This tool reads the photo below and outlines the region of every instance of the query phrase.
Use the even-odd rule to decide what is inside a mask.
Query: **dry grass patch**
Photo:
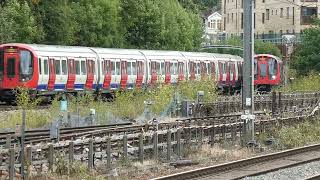
[[[241,147],[235,145],[227,148],[223,148],[222,146],[216,145],[212,147],[210,145],[206,144],[199,147],[191,147],[190,150],[187,155],[189,159],[203,163],[208,163],[213,162],[218,163],[216,162],[230,161],[247,158],[253,155],[253,153],[249,150],[245,148],[239,148]]]

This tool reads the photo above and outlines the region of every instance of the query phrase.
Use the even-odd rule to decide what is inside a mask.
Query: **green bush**
[[[282,87],[278,89],[280,91],[287,92],[302,91],[300,92],[313,91],[320,91],[320,75],[315,73],[310,73],[309,75],[305,76],[298,77],[298,78],[293,80],[287,87]]]

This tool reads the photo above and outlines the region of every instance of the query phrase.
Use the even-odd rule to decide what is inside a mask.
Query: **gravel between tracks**
[[[304,164],[294,167],[283,169],[265,174],[257,176],[251,177],[243,178],[243,180],[273,180],[277,179],[286,180],[298,180],[305,179],[312,176],[316,175],[320,173],[320,161],[317,161],[305,164]]]

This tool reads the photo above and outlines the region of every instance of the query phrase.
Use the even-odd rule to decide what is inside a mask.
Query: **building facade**
[[[216,12],[203,16],[204,30],[204,38],[207,44],[209,44],[213,43],[217,41],[221,33],[222,25],[222,16],[220,13]]]
[[[267,36],[278,34],[278,35],[287,34],[294,34],[299,33],[306,28],[310,27],[313,17],[318,17],[318,13],[320,9],[320,4],[319,0],[254,0],[254,20],[255,36],[263,39]],[[243,37],[243,0],[222,0],[222,19],[223,25],[222,29],[226,34],[227,37],[238,36]]]

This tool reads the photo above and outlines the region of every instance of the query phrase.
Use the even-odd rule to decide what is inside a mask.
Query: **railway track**
[[[168,129],[173,128],[179,126],[189,126],[193,124],[195,125],[203,123],[203,121],[207,120],[217,125],[227,123],[231,123],[236,121],[240,119],[242,113],[233,113],[235,114],[213,116],[207,117],[199,117],[179,119],[174,122],[161,123],[157,125],[151,124],[135,125],[131,123],[126,123],[106,125],[100,125],[80,127],[68,128],[63,128],[59,129],[59,139],[64,140],[75,139],[75,138],[89,135],[93,136],[98,135],[117,133],[121,133],[123,132],[130,133],[146,131],[151,130],[156,128],[161,129]],[[51,142],[53,138],[50,138],[50,129],[39,129],[37,130],[27,130],[25,133],[25,142],[30,143]],[[19,143],[19,136],[16,135],[14,131],[10,132],[4,132],[0,133],[0,145],[4,145],[8,143]],[[257,116],[265,114],[263,112],[256,112]]]
[[[255,157],[231,162],[213,166],[201,168],[193,170],[170,175],[157,178],[153,180],[160,180],[199,179],[207,180],[212,179],[218,180],[221,179],[239,179],[252,176],[255,176],[282,169],[300,165],[314,161],[320,161],[320,144],[316,144],[298,148],[292,149],[279,152]],[[310,179],[315,179],[320,176],[310,177]]]

